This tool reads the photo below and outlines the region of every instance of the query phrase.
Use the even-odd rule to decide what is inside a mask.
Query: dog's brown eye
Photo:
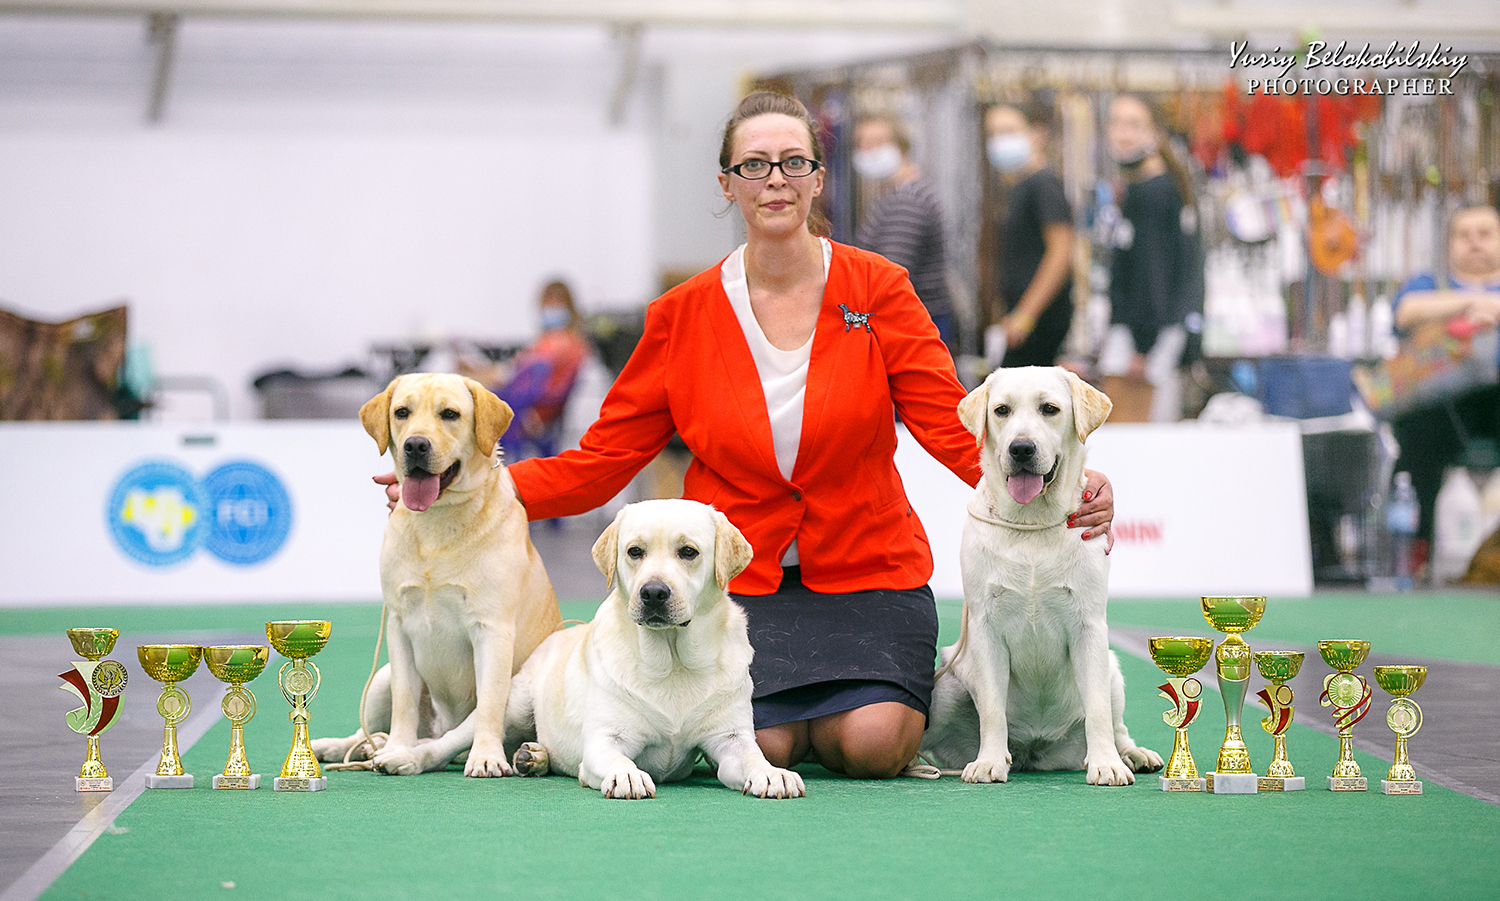
[[[638,560],[644,557],[645,553],[643,548],[634,546],[627,548],[627,556],[632,559]]]
[[[441,419],[451,421],[459,419],[461,414],[457,411],[452,409],[443,409],[440,414]]]
[[[403,407],[399,407],[393,412],[393,416],[398,419],[406,419],[410,414],[409,408]]]
[[[679,558],[686,560],[691,560],[699,557],[699,550],[690,546],[684,546],[677,551]]]
[[[1012,409],[1007,405],[1002,404],[995,408],[994,412],[997,416],[1004,417],[1010,415]]]
[[[1051,403],[1044,403],[1039,408],[1041,413],[1046,416],[1052,416],[1060,413],[1060,407]]]

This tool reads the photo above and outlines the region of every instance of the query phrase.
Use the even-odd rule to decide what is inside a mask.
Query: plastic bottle
[[[1394,315],[1391,303],[1388,298],[1382,297],[1372,303],[1368,311],[1369,348],[1368,352],[1371,357],[1389,359],[1396,355],[1399,344],[1398,339],[1394,332]]]
[[[1462,577],[1484,537],[1480,534],[1481,499],[1477,488],[1467,469],[1463,467],[1452,467],[1446,471],[1442,487],[1437,496],[1434,509],[1434,538],[1433,571],[1434,581],[1439,584]]]
[[[1350,299],[1346,312],[1347,332],[1346,357],[1353,359],[1361,359],[1368,355],[1370,347],[1367,306],[1364,296],[1355,293]]]
[[[1403,592],[1412,590],[1412,568],[1411,545],[1418,528],[1420,512],[1420,506],[1409,472],[1399,472],[1395,474],[1394,489],[1385,509],[1386,526],[1391,536],[1391,545],[1397,589]]]
[[[1480,528],[1481,542],[1486,539],[1500,527],[1500,467],[1491,472],[1481,493],[1481,524]]]

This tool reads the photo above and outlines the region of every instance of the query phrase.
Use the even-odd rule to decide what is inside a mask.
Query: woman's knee
[[[893,778],[901,773],[919,749],[925,721],[923,713],[900,703],[884,702],[813,720],[812,745],[819,759],[826,766],[852,778],[871,779]]]
[[[805,758],[811,745],[808,733],[808,723],[804,721],[788,723],[756,730],[756,740],[763,753],[772,765],[785,768],[794,766]]]

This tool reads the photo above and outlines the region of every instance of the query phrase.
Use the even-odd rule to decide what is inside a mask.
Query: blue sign
[[[230,564],[249,565],[259,563],[274,555],[284,544],[292,524],[292,508],[289,495],[280,480],[267,468],[249,461],[233,461],[220,466],[203,478],[203,486],[208,496],[212,527],[205,541],[206,550]]]
[[[148,461],[131,470],[119,479],[107,503],[106,518],[112,536],[121,550],[135,560],[150,566],[170,566],[189,558],[202,543],[208,530],[208,499],[198,481],[186,469],[167,461]]]

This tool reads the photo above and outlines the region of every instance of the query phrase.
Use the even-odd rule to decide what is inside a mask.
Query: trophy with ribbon
[[[1187,727],[1197,716],[1201,703],[1202,683],[1192,676],[1204,666],[1213,650],[1213,639],[1198,637],[1155,637],[1148,640],[1151,659],[1170,676],[1159,688],[1161,696],[1173,702],[1175,708],[1163,713],[1164,723],[1175,728],[1174,744],[1163,775],[1158,778],[1161,791],[1178,792],[1204,792],[1207,781],[1200,776],[1189,747]]]
[[[1302,652],[1282,651],[1254,652],[1253,659],[1260,674],[1272,684],[1258,692],[1257,696],[1271,714],[1262,720],[1262,728],[1274,737],[1274,753],[1265,775],[1258,778],[1258,789],[1262,791],[1299,791],[1305,789],[1305,778],[1296,775],[1287,755],[1285,737],[1294,716],[1293,691],[1285,683],[1296,676],[1305,657]]]
[[[1330,791],[1367,791],[1367,782],[1352,754],[1352,729],[1369,711],[1372,692],[1367,682],[1353,671],[1365,661],[1371,644],[1363,640],[1324,640],[1318,642],[1318,650],[1325,662],[1337,671],[1325,677],[1320,704],[1333,708],[1335,725],[1340,739],[1340,754],[1327,784]]]
[[[111,652],[119,635],[118,630],[109,628],[73,628],[66,631],[75,651],[87,660],[73,662],[73,669],[58,675],[66,683],[59,687],[77,697],[84,706],[70,711],[65,715],[65,721],[74,732],[87,736],[88,741],[86,758],[75,780],[75,791],[113,791],[113,782],[100,757],[99,736],[113,725],[119,715],[119,702],[128,680],[127,670],[116,660],[100,660]]]

